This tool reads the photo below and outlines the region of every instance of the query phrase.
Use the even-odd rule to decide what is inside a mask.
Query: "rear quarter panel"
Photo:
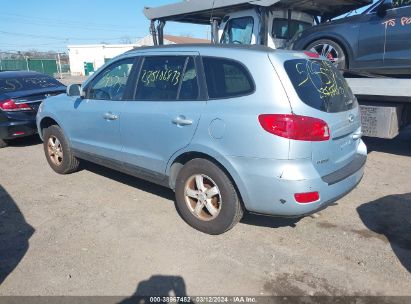
[[[229,49],[223,49],[217,54],[211,52],[203,51],[202,56],[226,57],[243,63],[253,77],[255,85],[255,92],[249,95],[225,99],[208,100],[200,121],[197,131],[192,141],[192,145],[208,146],[220,154],[226,156],[280,159],[288,159],[289,140],[277,137],[263,130],[258,119],[260,114],[278,113],[282,114],[290,113],[291,109],[287,96],[277,75],[271,65],[267,53],[259,52],[236,52],[235,57]]]

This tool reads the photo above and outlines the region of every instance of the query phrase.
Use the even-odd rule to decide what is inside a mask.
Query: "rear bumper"
[[[37,129],[35,119],[32,119],[28,120],[8,120],[4,122],[0,122],[0,138],[3,139],[7,139],[5,140],[33,135],[37,133]]]
[[[251,212],[270,215],[292,217],[297,217],[307,215],[324,208],[331,203],[337,200],[353,190],[363,177],[367,152],[365,144],[361,141],[356,156],[352,162],[345,167],[327,176],[321,176],[314,167],[311,159],[301,160],[284,160],[250,159],[244,158],[240,159],[234,158],[229,159],[232,161],[242,181],[243,186],[240,190],[246,209]],[[299,193],[313,192],[318,191],[320,195],[320,199],[315,202],[307,204],[300,204],[295,201],[294,194]]]

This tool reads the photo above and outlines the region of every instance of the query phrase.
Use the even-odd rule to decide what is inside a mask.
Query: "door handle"
[[[193,123],[193,121],[189,119],[186,119],[184,116],[180,116],[172,120],[173,123],[179,126],[183,126],[192,125]]]
[[[103,116],[104,119],[107,120],[112,120],[110,121],[117,120],[119,118],[118,115],[113,114],[110,112],[106,113]]]
[[[358,139],[362,138],[363,134],[362,132],[357,132],[359,133],[354,133],[352,136],[352,137],[354,140],[358,140]]]

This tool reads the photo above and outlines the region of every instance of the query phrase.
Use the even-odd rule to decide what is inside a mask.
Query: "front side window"
[[[251,17],[244,17],[240,18],[234,18],[229,20],[226,25],[223,35],[221,39],[221,43],[226,44],[251,44],[254,24],[254,19]]]
[[[220,98],[228,98],[251,94],[254,90],[254,85],[251,76],[244,66],[240,63],[232,60],[209,57],[204,57],[203,61],[209,97],[213,99]]]
[[[90,99],[105,100],[122,100],[125,92],[127,82],[133,67],[134,58],[128,58],[115,63],[111,65],[101,72],[93,81],[91,85],[87,91],[86,89],[86,98]]]
[[[135,98],[137,100],[157,100],[161,101],[188,100],[197,100],[199,92],[197,80],[197,75],[193,58],[184,56],[158,56],[156,57],[146,57],[142,66],[139,77]]]
[[[296,20],[291,20],[289,23],[288,19],[278,18],[280,19],[274,19],[273,24],[272,33],[272,37],[276,39],[287,39],[287,40],[292,38],[297,34],[312,26],[313,25],[309,23]]]

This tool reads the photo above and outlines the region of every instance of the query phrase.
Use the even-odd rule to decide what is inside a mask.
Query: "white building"
[[[138,44],[96,44],[92,45],[69,45],[68,48],[69,57],[71,74],[74,76],[82,76],[87,74],[96,70],[109,60],[119,55],[136,47],[141,46]]]
[[[180,36],[164,35],[164,43],[165,45],[176,44],[182,44],[203,43],[211,43],[211,41],[209,40],[197,38],[188,37]],[[153,40],[151,35],[149,35],[137,41],[137,45],[138,44],[142,46],[152,46],[153,44]]]
[[[125,52],[137,47],[146,46],[153,46],[153,41],[152,36],[148,35],[138,41],[134,44],[104,44],[82,45],[69,45],[68,48],[71,74],[74,76],[84,76],[95,71],[111,59]],[[164,44],[177,44],[200,43],[210,43],[210,40],[196,38],[175,36],[169,35],[164,35]]]

